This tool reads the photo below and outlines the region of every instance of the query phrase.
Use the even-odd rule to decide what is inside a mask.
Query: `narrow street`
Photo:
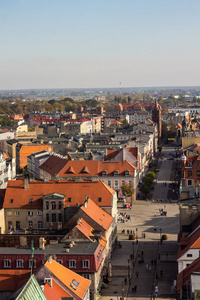
[[[158,176],[156,185],[155,185],[153,193],[152,199],[157,200],[157,199],[162,200],[160,199],[165,200],[168,198],[168,194],[169,184],[173,182],[170,180],[171,176],[173,160],[172,159],[172,155],[169,154],[174,154],[174,148],[170,147],[163,147],[162,152],[162,159],[160,159],[161,165]],[[166,186],[165,184],[166,182]]]

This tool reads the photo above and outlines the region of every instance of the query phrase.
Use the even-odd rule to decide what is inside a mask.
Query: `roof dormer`
[[[114,171],[114,176],[118,176],[119,175],[119,171],[117,170]]]

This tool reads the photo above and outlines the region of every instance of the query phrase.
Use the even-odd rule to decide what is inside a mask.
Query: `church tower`
[[[161,115],[161,108],[156,99],[155,104],[155,105],[152,111],[152,117],[153,123],[154,121],[157,125],[158,133],[158,142],[160,145],[161,141],[161,133],[162,127],[161,129],[162,124]]]

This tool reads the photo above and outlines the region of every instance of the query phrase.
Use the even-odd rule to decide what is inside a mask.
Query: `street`
[[[179,208],[177,204],[162,200],[167,200],[168,186],[171,181],[172,160],[166,160],[171,157],[170,153],[174,153],[174,148],[167,147],[163,149],[163,161],[160,168],[157,182],[154,189],[154,198],[158,201],[145,201],[139,200],[134,202],[131,209],[118,208],[118,214],[122,216],[128,215],[127,221],[118,223],[118,242],[119,240],[123,248],[117,247],[113,252],[111,260],[113,277],[110,283],[101,292],[102,300],[118,299],[118,297],[136,299],[154,299],[156,296],[158,300],[162,297],[169,299],[175,299],[176,292],[175,289],[175,283],[177,271],[177,235],[179,231]],[[129,233],[134,232],[137,240],[134,241],[129,240]],[[167,234],[167,241],[160,242],[161,234]],[[160,214],[161,209],[167,212],[166,217]],[[163,182],[166,182],[167,186],[163,186]]]

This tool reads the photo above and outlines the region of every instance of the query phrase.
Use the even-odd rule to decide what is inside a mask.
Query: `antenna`
[[[120,96],[121,94],[121,82],[119,83],[120,85]]]

